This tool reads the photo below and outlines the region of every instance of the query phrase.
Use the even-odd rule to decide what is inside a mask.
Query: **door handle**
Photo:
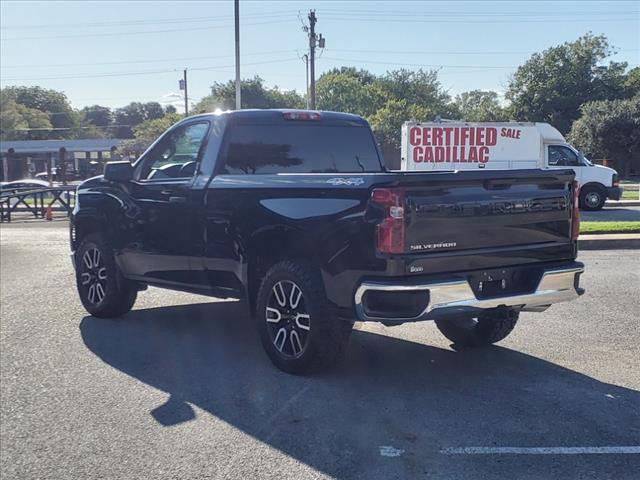
[[[169,203],[186,203],[187,199],[186,197],[182,196],[170,196],[168,200],[169,200]]]

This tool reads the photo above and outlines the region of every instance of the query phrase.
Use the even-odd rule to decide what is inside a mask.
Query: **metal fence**
[[[18,212],[29,213],[36,218],[46,218],[53,210],[58,211],[65,211],[68,217],[75,205],[76,195],[75,190],[76,186],[60,186],[58,187],[53,187],[5,192],[0,193],[0,222],[11,222],[13,214]]]

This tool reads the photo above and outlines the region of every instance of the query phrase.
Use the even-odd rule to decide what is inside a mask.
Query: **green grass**
[[[580,234],[597,234],[620,233],[640,233],[640,221],[607,221],[603,222],[580,222]]]
[[[636,188],[632,190],[628,189],[624,189],[623,192],[621,199],[624,200],[639,200],[639,192],[637,188]]]

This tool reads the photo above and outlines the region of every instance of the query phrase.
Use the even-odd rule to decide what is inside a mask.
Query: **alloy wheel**
[[[266,317],[267,327],[271,340],[276,348],[284,357],[297,358],[303,354],[306,348],[311,328],[311,320],[305,302],[303,291],[295,282],[282,280],[276,283],[271,290],[265,313]]]
[[[93,304],[99,304],[104,298],[106,294],[107,282],[107,271],[100,250],[96,246],[85,251],[82,260],[81,283],[86,290],[87,299]]]
[[[600,194],[596,192],[589,192],[585,197],[585,201],[588,206],[592,208],[594,208],[600,204],[601,200]]]

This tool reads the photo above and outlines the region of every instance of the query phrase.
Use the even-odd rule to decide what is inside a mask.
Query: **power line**
[[[215,21],[233,19],[233,15],[223,15],[225,16],[207,17],[187,17],[179,18],[157,19],[132,20],[126,21],[96,22],[69,23],[61,24],[18,25],[16,26],[3,26],[3,30],[35,29],[33,28],[61,28],[78,27],[127,26],[167,24]],[[245,14],[242,18],[265,18],[280,17],[295,14],[295,11],[285,10],[280,11],[275,11],[263,14]]]
[[[421,12],[394,10],[364,10],[322,9],[323,13],[330,15],[367,16],[380,16],[387,17],[391,16],[420,17],[519,17],[527,18],[538,17],[558,17],[559,13],[554,11],[508,12],[501,11],[497,12],[477,11],[443,11]],[[636,10],[626,11],[609,10],[605,11],[594,11],[570,12],[572,18],[579,16],[595,16],[599,18],[603,15],[639,15],[640,11]]]
[[[349,62],[367,63],[389,65],[424,67],[435,68],[470,68],[493,69],[509,69],[516,68],[519,66],[502,66],[480,65],[456,65],[434,64],[408,63],[406,62],[393,62],[357,59],[349,59],[330,57],[323,57],[327,60]]]
[[[503,11],[491,12],[487,11],[481,12],[466,12],[462,11],[446,10],[426,12],[410,12],[398,10],[344,9],[340,9],[328,8],[321,11],[328,13],[343,13],[349,15],[360,15],[364,14],[377,15],[398,15],[415,16],[424,15],[435,16],[439,15],[456,16],[548,16],[567,17],[567,12],[553,10],[545,11],[539,10],[531,11],[507,12]],[[596,11],[594,10],[586,11],[571,11],[571,16],[586,15],[596,15],[635,14],[640,13],[640,10],[619,11],[605,10]]]
[[[390,54],[431,54],[454,55],[502,55],[529,54],[538,53],[538,51],[441,51],[419,50],[378,50],[356,49],[326,49],[330,52],[348,52],[361,53]],[[614,55],[618,53],[640,51],[640,49],[619,49],[611,55]]]
[[[484,24],[506,24],[529,23],[566,23],[566,20],[544,19],[520,20],[496,20],[488,19],[476,20],[454,19],[422,19],[413,17],[409,18],[400,18],[378,17],[368,18],[365,16],[350,17],[334,16],[328,13],[326,19],[334,21],[364,22],[405,23],[429,23]],[[578,18],[572,19],[572,23],[590,21],[599,22],[638,22],[636,18],[623,17],[618,19],[599,18],[589,19],[582,19]]]
[[[117,32],[98,33],[84,34],[36,36],[30,37],[17,37],[1,38],[0,41],[48,39],[71,38],[104,37],[132,35],[142,35],[162,33],[167,33],[192,31],[209,30],[213,28],[231,28],[235,25],[231,24],[232,25],[215,25],[203,27],[194,27],[174,29],[155,30],[143,31]],[[242,26],[250,26],[274,24],[288,23],[295,19],[294,18],[286,20],[280,20],[260,22],[247,23]]]
[[[18,77],[2,78],[3,82],[14,81],[50,80],[76,79],[109,77],[128,76],[150,75],[168,73],[174,73],[179,70],[175,68],[173,69],[136,72],[103,73],[83,75],[73,75],[40,77],[28,77],[16,78]],[[259,65],[273,63],[283,63],[299,59],[297,58],[278,59],[244,63],[244,65]],[[195,67],[189,69],[191,70],[214,70],[234,67],[234,65],[223,65],[217,66]]]
[[[18,65],[0,65],[0,68],[42,68],[84,66],[109,65],[155,63],[176,62],[180,62],[200,60],[206,60],[222,58],[229,58],[234,56],[232,55],[218,55],[216,56],[186,57],[165,59],[145,60],[116,61],[110,62],[75,63],[60,64]],[[243,53],[243,56],[267,55],[285,53],[292,53],[297,50],[292,49],[282,50],[248,53]]]

